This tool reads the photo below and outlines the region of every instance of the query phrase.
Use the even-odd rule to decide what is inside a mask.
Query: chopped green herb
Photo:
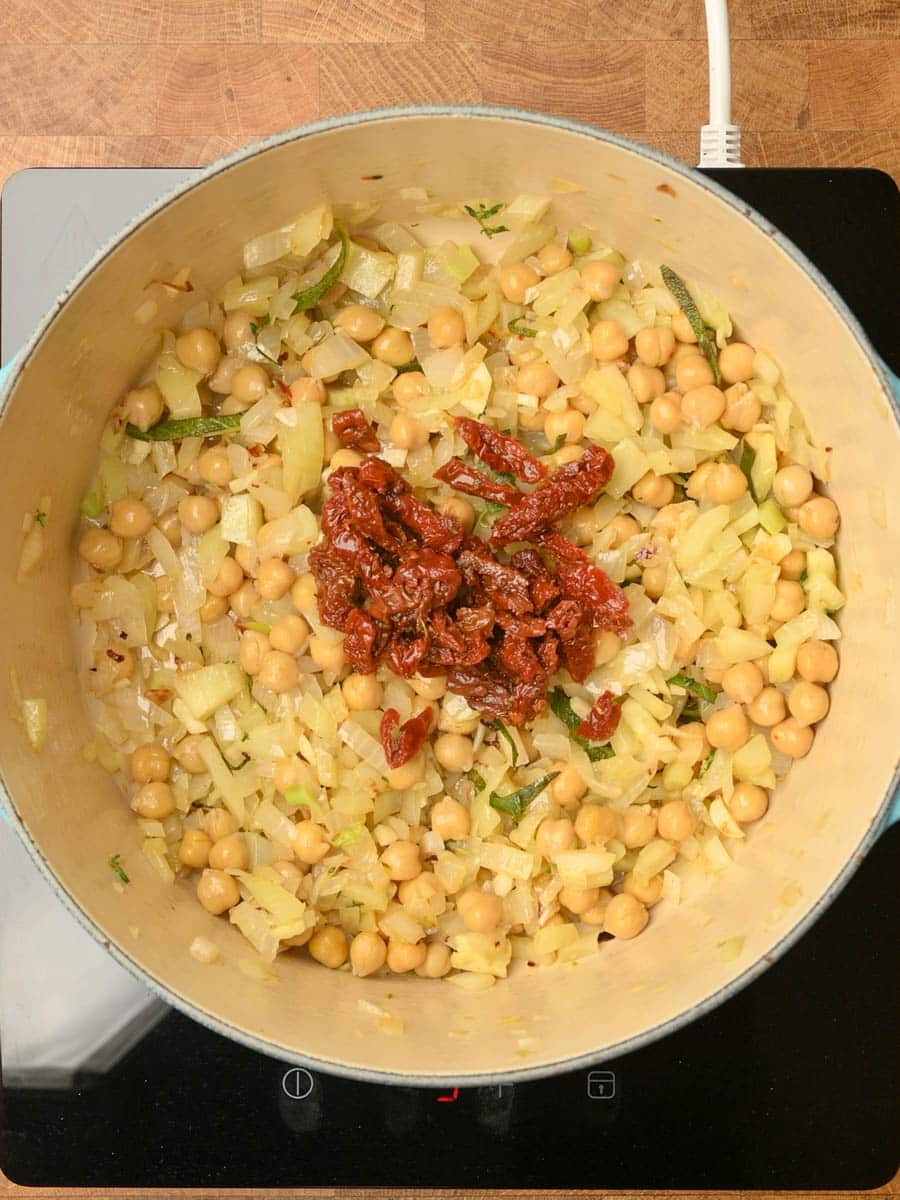
[[[805,567],[799,577],[799,582],[803,583],[807,582],[808,578],[808,571]]]
[[[344,267],[349,247],[349,239],[345,228],[339,223],[335,221],[335,229],[340,237],[340,247],[337,257],[318,282],[292,295],[295,305],[292,315],[304,310],[315,308],[339,277]]]
[[[716,385],[721,385],[722,381],[715,344],[709,335],[697,307],[684,282],[671,268],[664,264],[660,268],[664,283],[678,303],[689,323],[697,339],[698,346],[709,362],[713,372]]]
[[[678,725],[700,721],[700,713],[698,701],[693,698],[690,699],[676,719],[676,724]]]
[[[241,414],[211,416],[170,420],[161,422],[145,431],[130,423],[126,425],[125,433],[130,437],[142,441],[171,441],[197,437],[203,438],[217,435],[224,432],[236,430],[240,427]]]
[[[417,371],[421,371],[420,363],[414,359],[395,368],[397,374],[400,374]]]
[[[552,711],[566,727],[572,740],[585,751],[590,761],[599,761],[616,756],[612,746],[608,744],[593,744],[588,740],[578,735],[577,730],[580,724],[581,720],[573,708],[569,698],[562,688],[557,688],[550,693],[549,700]]]
[[[267,326],[270,322],[271,318],[269,314],[265,314],[256,322],[250,322],[250,328],[253,335],[255,338],[257,336],[259,331]]]
[[[473,534],[477,532],[482,525],[486,525],[493,518],[505,511],[506,506],[494,502],[488,501],[477,517],[473,527]]]
[[[271,625],[267,623],[251,620],[242,622],[243,628],[263,634],[268,635],[271,630]]]
[[[108,864],[122,883],[128,884],[131,878],[127,875],[120,862],[120,854],[113,854],[108,860]]]
[[[250,761],[250,756],[245,753],[242,756],[241,761],[235,765],[233,765],[226,759],[228,758],[223,759],[227,768],[232,774],[242,768],[246,763]]]
[[[506,740],[510,747],[512,752],[512,766],[516,767],[518,759],[518,749],[514,739],[502,721],[498,719],[494,719],[487,722],[490,727],[494,729]]]
[[[469,205],[464,205],[465,212],[479,223],[482,232],[490,239],[497,234],[508,231],[508,227],[502,224],[493,226],[487,224],[488,220],[496,215],[503,207],[503,203],[497,203],[489,208],[482,204],[475,208]]]
[[[105,503],[102,496],[96,493],[89,493],[83,497],[78,509],[84,517],[95,518],[105,509]]]
[[[494,792],[490,793],[489,802],[492,807],[520,819],[534,799],[559,775],[559,771],[553,771],[518,790],[505,796],[500,796]]]
[[[715,756],[716,751],[712,750],[702,764],[698,772],[698,778],[703,778],[709,769]]]
[[[519,324],[521,318],[517,317],[508,323],[508,332],[519,336],[531,338],[537,336],[537,330],[523,326]]]
[[[567,437],[565,433],[558,435],[551,449],[550,453],[557,453],[566,443]]]
[[[315,800],[308,788],[301,785],[293,785],[284,790],[284,797],[287,803],[293,807],[305,806],[310,807],[314,806]]]
[[[756,455],[753,448],[744,440],[739,466],[746,479],[748,484],[748,489],[755,503],[757,499],[755,493],[752,477],[752,471]]]
[[[244,732],[241,738],[241,742],[245,742],[250,739],[249,738],[249,732]]]
[[[43,527],[46,525],[47,517],[47,513],[39,510],[35,514],[35,519],[39,525]]]
[[[717,694],[713,689],[683,673],[679,673],[666,680],[668,685],[680,687],[684,690],[710,703],[714,702]]]
[[[475,787],[477,792],[483,791],[486,785],[484,779],[478,771],[473,767],[466,773],[466,777]]]

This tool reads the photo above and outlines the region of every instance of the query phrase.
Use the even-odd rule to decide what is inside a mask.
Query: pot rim
[[[362,1082],[436,1088],[455,1083],[470,1087],[527,1082],[563,1072],[580,1070],[624,1056],[673,1033],[727,1001],[752,982],[797,942],[844,888],[879,835],[900,780],[900,762],[866,832],[815,904],[765,955],[693,1007],[609,1047],[544,1064],[496,1072],[448,1075],[410,1074],[354,1066],[298,1053],[245,1031],[197,1007],[150,974],[109,938],[86,914],[50,866],[19,817],[0,767],[0,816],[5,805],[16,832],[44,877],[75,918],[128,972],[175,1009],[213,1031],[252,1050],[284,1062]],[[887,370],[854,314],[820,270],[798,248],[755,209],[714,180],[651,147],[581,122],[519,108],[481,105],[413,105],[368,110],[325,118],[257,140],[197,170],[197,174],[166,192],[107,240],[61,293],[14,360],[0,386],[0,420],[22,368],[71,295],[85,282],[109,254],[158,212],[206,181],[258,154],[301,139],[357,125],[412,118],[499,119],[540,126],[602,141],[643,157],[681,176],[722,202],[772,240],[819,289],[857,343],[886,396],[896,424],[900,428],[900,402],[893,391]]]

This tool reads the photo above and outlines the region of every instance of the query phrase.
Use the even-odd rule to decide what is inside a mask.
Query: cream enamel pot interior
[[[0,679],[15,667],[26,694],[49,699],[49,737],[38,756],[6,712],[0,725],[0,763],[15,826],[64,901],[117,958],[181,1010],[229,1037],[284,1060],[365,1078],[426,1084],[518,1080],[602,1060],[664,1034],[723,1000],[772,962],[840,889],[879,830],[894,786],[900,697],[895,680],[900,638],[891,572],[899,551],[900,441],[886,374],[853,318],[813,268],[763,220],[711,182],[643,148],[575,124],[514,111],[411,109],[345,117],[292,131],[215,164],[134,223],[88,267],[25,349],[8,383],[0,431],[0,548],[5,616]],[[584,186],[555,196],[561,225],[588,222],[630,255],[660,261],[718,292],[748,340],[773,351],[817,439],[834,448],[832,492],[843,512],[839,547],[845,591],[841,671],[832,689],[832,709],[808,758],[797,762],[763,822],[739,845],[732,868],[679,908],[662,905],[639,940],[604,944],[597,957],[576,965],[517,971],[482,994],[407,976],[361,980],[323,969],[302,955],[284,955],[276,963],[278,983],[252,981],[236,967],[250,949],[237,932],[199,907],[187,884],[167,888],[140,857],[131,813],[109,776],[81,756],[89,732],[79,695],[68,596],[78,505],[92,473],[98,439],[109,410],[156,346],[150,330],[133,321],[145,282],[189,262],[195,284],[215,288],[240,269],[241,243],[318,201],[384,197],[386,213],[399,211],[398,190],[414,184],[445,200],[545,191],[555,177]],[[23,514],[48,492],[53,498],[48,553],[24,586],[14,580]],[[385,1036],[358,1006],[372,1000],[404,1020],[404,1036]],[[224,954],[216,966],[199,965],[186,951],[193,937],[212,931]],[[120,894],[113,889],[107,858],[125,852],[133,882]],[[738,956],[726,962],[719,945],[742,937]]]

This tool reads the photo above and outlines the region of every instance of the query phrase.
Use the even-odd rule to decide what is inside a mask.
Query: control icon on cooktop
[[[310,1072],[303,1068],[294,1067],[288,1070],[282,1078],[282,1088],[286,1096],[294,1100],[304,1100],[311,1094],[315,1086],[315,1081]]]
[[[597,1070],[588,1072],[587,1079],[587,1095],[590,1100],[610,1100],[614,1098],[616,1093],[616,1077],[614,1072],[605,1070]]]

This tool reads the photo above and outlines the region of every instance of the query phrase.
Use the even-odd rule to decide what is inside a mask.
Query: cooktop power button
[[[310,1096],[315,1086],[315,1080],[309,1071],[303,1068],[295,1067],[285,1072],[282,1081],[282,1089],[287,1097],[293,1100],[303,1100]]]

